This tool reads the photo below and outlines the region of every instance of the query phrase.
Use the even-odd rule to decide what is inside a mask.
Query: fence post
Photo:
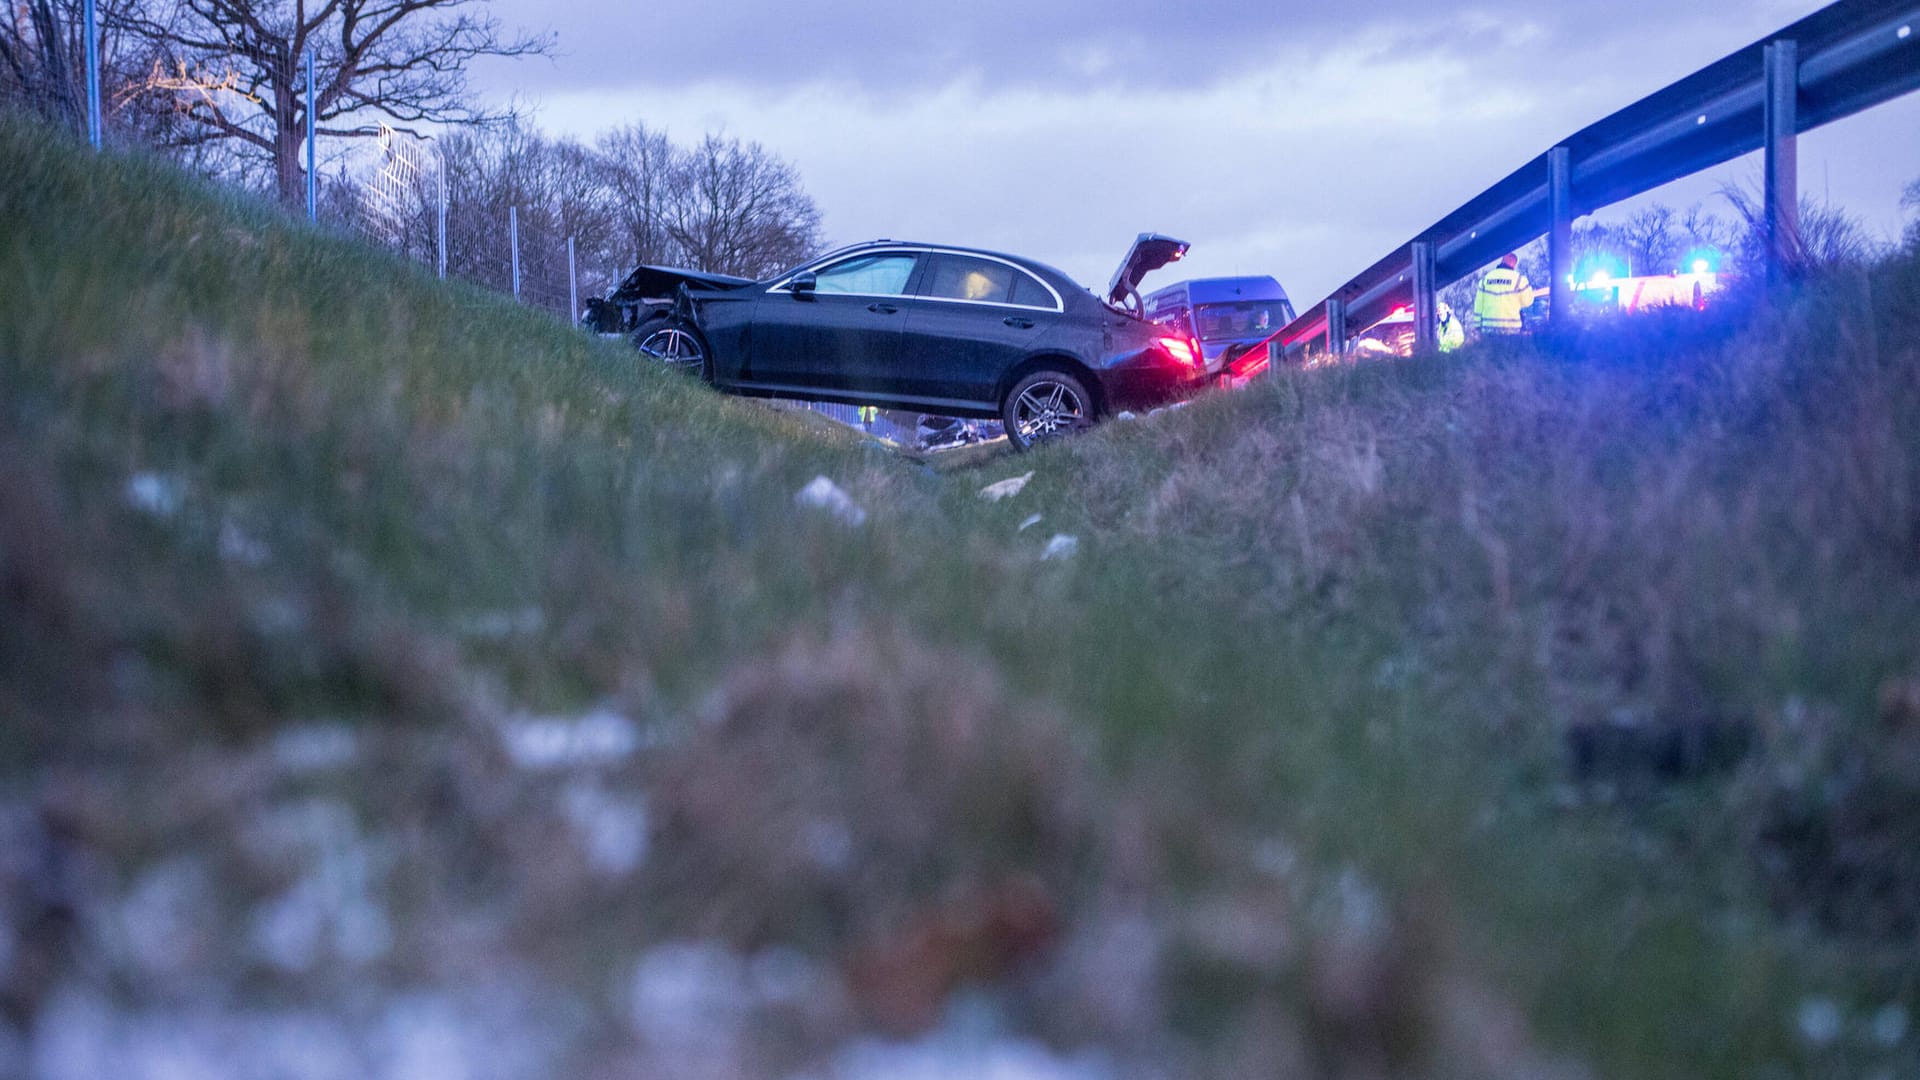
[[[1346,304],[1342,299],[1330,298],[1326,302],[1326,344],[1330,356],[1336,360],[1345,354],[1346,347]]]
[[[448,205],[444,155],[436,151],[436,162],[438,177],[437,235],[438,275],[441,280],[445,280],[448,268],[447,233]]]
[[[307,211],[310,222],[317,222],[317,187],[316,86],[314,53],[308,49],[305,58],[306,129],[307,163],[306,186]]]
[[[511,206],[510,211],[510,237],[513,297],[519,302],[521,296],[521,279],[518,224],[517,219],[517,206]]]
[[[570,306],[569,311],[569,321],[577,322],[580,317],[577,278],[576,246],[575,237],[569,236],[567,241],[568,255],[569,285]]]
[[[95,0],[85,0],[83,15],[85,42],[85,75],[87,87],[88,135],[91,146],[97,151],[103,144],[103,130],[100,70],[99,39]]]
[[[1775,40],[1765,47],[1765,91],[1764,208],[1769,282],[1777,285],[1791,277],[1800,261],[1797,183],[1797,141],[1798,65],[1797,42]]]
[[[1560,145],[1549,151],[1550,222],[1549,239],[1549,326],[1563,326],[1571,313],[1572,287],[1572,227],[1573,219],[1571,149]]]
[[[1417,240],[1412,243],[1412,267],[1413,311],[1415,326],[1415,353],[1429,353],[1437,348],[1436,269],[1435,244],[1430,240]]]

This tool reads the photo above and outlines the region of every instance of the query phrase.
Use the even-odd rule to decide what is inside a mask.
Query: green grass
[[[98,902],[110,908],[165,866],[190,863],[219,899],[195,910],[214,940],[169,974],[76,930],[40,990],[9,988],[10,1023],[33,1024],[53,985],[108,983],[128,1008],[163,1008],[187,984],[251,989],[327,1011],[358,988],[456,985],[473,970],[448,939],[574,1003],[551,1068],[644,1070],[652,1048],[605,990],[661,941],[712,939],[744,953],[786,945],[818,965],[822,1006],[777,1012],[740,1067],[759,1076],[825,1060],[857,1029],[913,1030],[958,986],[990,986],[1023,1032],[1187,1075],[1833,1077],[1920,1068],[1912,1035],[1888,1047],[1859,1033],[1888,1002],[1920,1014],[1915,855],[1920,654],[1920,259],[1693,319],[1393,364],[1301,372],[1024,456],[974,457],[936,469],[637,364],[629,352],[136,159],[100,158],[9,121],[0,144],[0,776],[53,839],[106,867]],[[316,798],[348,806],[365,841],[393,857],[375,892],[394,929],[377,960],[329,955],[296,972],[264,964],[242,931],[303,872],[296,856],[248,840],[253,821]],[[650,737],[637,755],[559,775],[511,768],[499,751],[499,723],[601,708],[632,718]],[[1648,774],[1635,750],[1575,776],[1566,747],[1582,731],[1685,730],[1712,717],[1752,736],[1746,757],[1678,780]],[[564,808],[581,786],[647,805],[645,863],[614,880],[591,872]],[[320,724],[358,731],[360,757],[318,774],[262,764],[275,738]],[[794,505],[794,492],[824,473],[873,515],[858,529]],[[1795,1019],[1807,999],[1832,999],[1850,1020],[1834,1044],[1803,1039]],[[1112,927],[1141,925],[1147,936],[1116,961],[1096,947]],[[1032,469],[1021,495],[988,505],[978,487]],[[7,870],[3,911],[28,911],[33,883]],[[1080,538],[1073,560],[1039,560],[1054,533]]]

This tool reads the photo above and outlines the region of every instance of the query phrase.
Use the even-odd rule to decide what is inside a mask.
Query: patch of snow
[[[1299,856],[1294,847],[1286,841],[1278,838],[1268,838],[1257,845],[1253,854],[1253,866],[1268,877],[1284,880],[1291,876],[1299,863]]]
[[[825,475],[817,477],[795,495],[795,502],[802,507],[824,510],[849,526],[860,526],[867,518],[867,512],[855,503],[851,497]]]
[[[1833,1043],[1841,1033],[1843,1018],[1840,1007],[1830,999],[1822,997],[1808,997],[1801,1002],[1796,1015],[1796,1026],[1802,1038],[1813,1046],[1824,1046]]]
[[[376,894],[386,872],[381,858],[360,835],[351,807],[334,800],[317,799],[289,808],[270,822],[256,842],[274,843],[299,858],[305,872],[282,894],[254,911],[250,936],[257,953],[270,964],[287,972],[306,972],[325,960],[336,959],[351,966],[361,966],[382,958],[392,946],[393,934],[387,914]]]
[[[178,479],[151,472],[140,472],[130,478],[126,487],[125,497],[133,508],[155,517],[164,518],[173,516],[178,510],[183,500],[184,486]]]
[[[943,1024],[919,1039],[908,1041],[861,1038],[844,1045],[825,1074],[832,1080],[1114,1080],[1118,1073],[1106,1056],[1092,1050],[1070,1055],[1057,1054],[1039,1042],[1007,1035],[992,1010],[963,998],[950,1008]]]
[[[1022,533],[1034,526],[1039,524],[1043,520],[1043,516],[1039,514],[1034,514],[1027,518],[1021,523],[1016,531]]]
[[[1387,925],[1387,907],[1379,892],[1353,867],[1347,867],[1339,874],[1334,887],[1336,915],[1343,930],[1363,939],[1375,939],[1385,932]]]
[[[1035,475],[1032,470],[1023,475],[1007,479],[987,485],[979,490],[978,497],[991,502],[997,502],[1018,495]]]
[[[303,775],[337,770],[353,763],[359,752],[359,735],[354,729],[342,723],[314,723],[291,726],[281,731],[273,738],[270,749],[271,756],[282,771],[291,775]]]
[[[1065,534],[1057,534],[1049,540],[1040,557],[1044,560],[1064,560],[1072,558],[1077,554],[1078,546],[1077,537]]]
[[[675,942],[654,947],[642,955],[631,978],[630,1021],[653,1052],[668,1060],[709,1062],[717,1066],[732,1059],[756,999],[745,960],[726,946],[709,942]]]
[[[171,1008],[125,1007],[95,989],[69,986],[56,990],[31,1034],[22,1067],[4,1072],[50,1080],[253,1080],[505,1080],[560,1075],[567,1008],[548,993],[498,980],[452,992],[393,995],[365,986],[343,1008],[228,1008],[208,1003]]]
[[[1898,1003],[1890,1003],[1875,1012],[1869,1023],[1869,1032],[1873,1040],[1882,1046],[1890,1048],[1897,1046],[1905,1039],[1911,1023],[1906,1007]]]
[[[818,867],[828,870],[843,870],[851,863],[853,845],[851,834],[845,825],[838,821],[823,821],[810,822],[803,831],[803,842],[809,859]]]
[[[217,915],[214,892],[204,867],[196,860],[182,857],[165,860],[142,874],[115,912],[117,934],[132,968],[160,981],[176,981],[191,973],[197,965],[197,953],[212,943],[208,919]]]
[[[270,551],[264,543],[246,532],[235,522],[228,520],[223,522],[218,538],[217,546],[220,557],[227,561],[255,567],[265,564],[270,556]]]
[[[596,784],[575,781],[564,790],[561,801],[562,811],[579,836],[590,864],[595,870],[609,877],[623,877],[638,868],[645,859],[648,833],[648,817],[644,800],[638,797],[624,797],[611,794]]]
[[[753,993],[764,1003],[775,1005],[795,1005],[814,999],[826,978],[817,962],[795,949],[784,946],[770,946],[754,954],[749,961],[748,974]]]
[[[466,637],[488,640],[500,640],[533,635],[544,629],[546,621],[544,614],[539,607],[528,607],[515,611],[501,611],[480,613],[458,623],[457,632]]]
[[[600,709],[578,718],[526,717],[503,722],[500,727],[503,746],[513,763],[528,770],[549,770],[573,767],[614,765],[629,758],[642,746],[640,732],[632,720],[612,710]]]

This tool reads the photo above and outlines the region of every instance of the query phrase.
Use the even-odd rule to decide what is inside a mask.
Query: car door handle
[[[895,313],[899,310],[895,305],[884,303],[876,303],[868,305],[868,311],[880,314],[891,314]]]
[[[1032,328],[1035,324],[1033,320],[1022,317],[1009,317],[1002,320],[1007,326],[1020,329],[1025,329]]]

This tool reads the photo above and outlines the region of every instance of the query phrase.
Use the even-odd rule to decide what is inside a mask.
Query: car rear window
[[[1027,273],[1016,272],[1010,302],[1016,305],[1049,309],[1055,308],[1058,303],[1053,294],[1047,287]]]

